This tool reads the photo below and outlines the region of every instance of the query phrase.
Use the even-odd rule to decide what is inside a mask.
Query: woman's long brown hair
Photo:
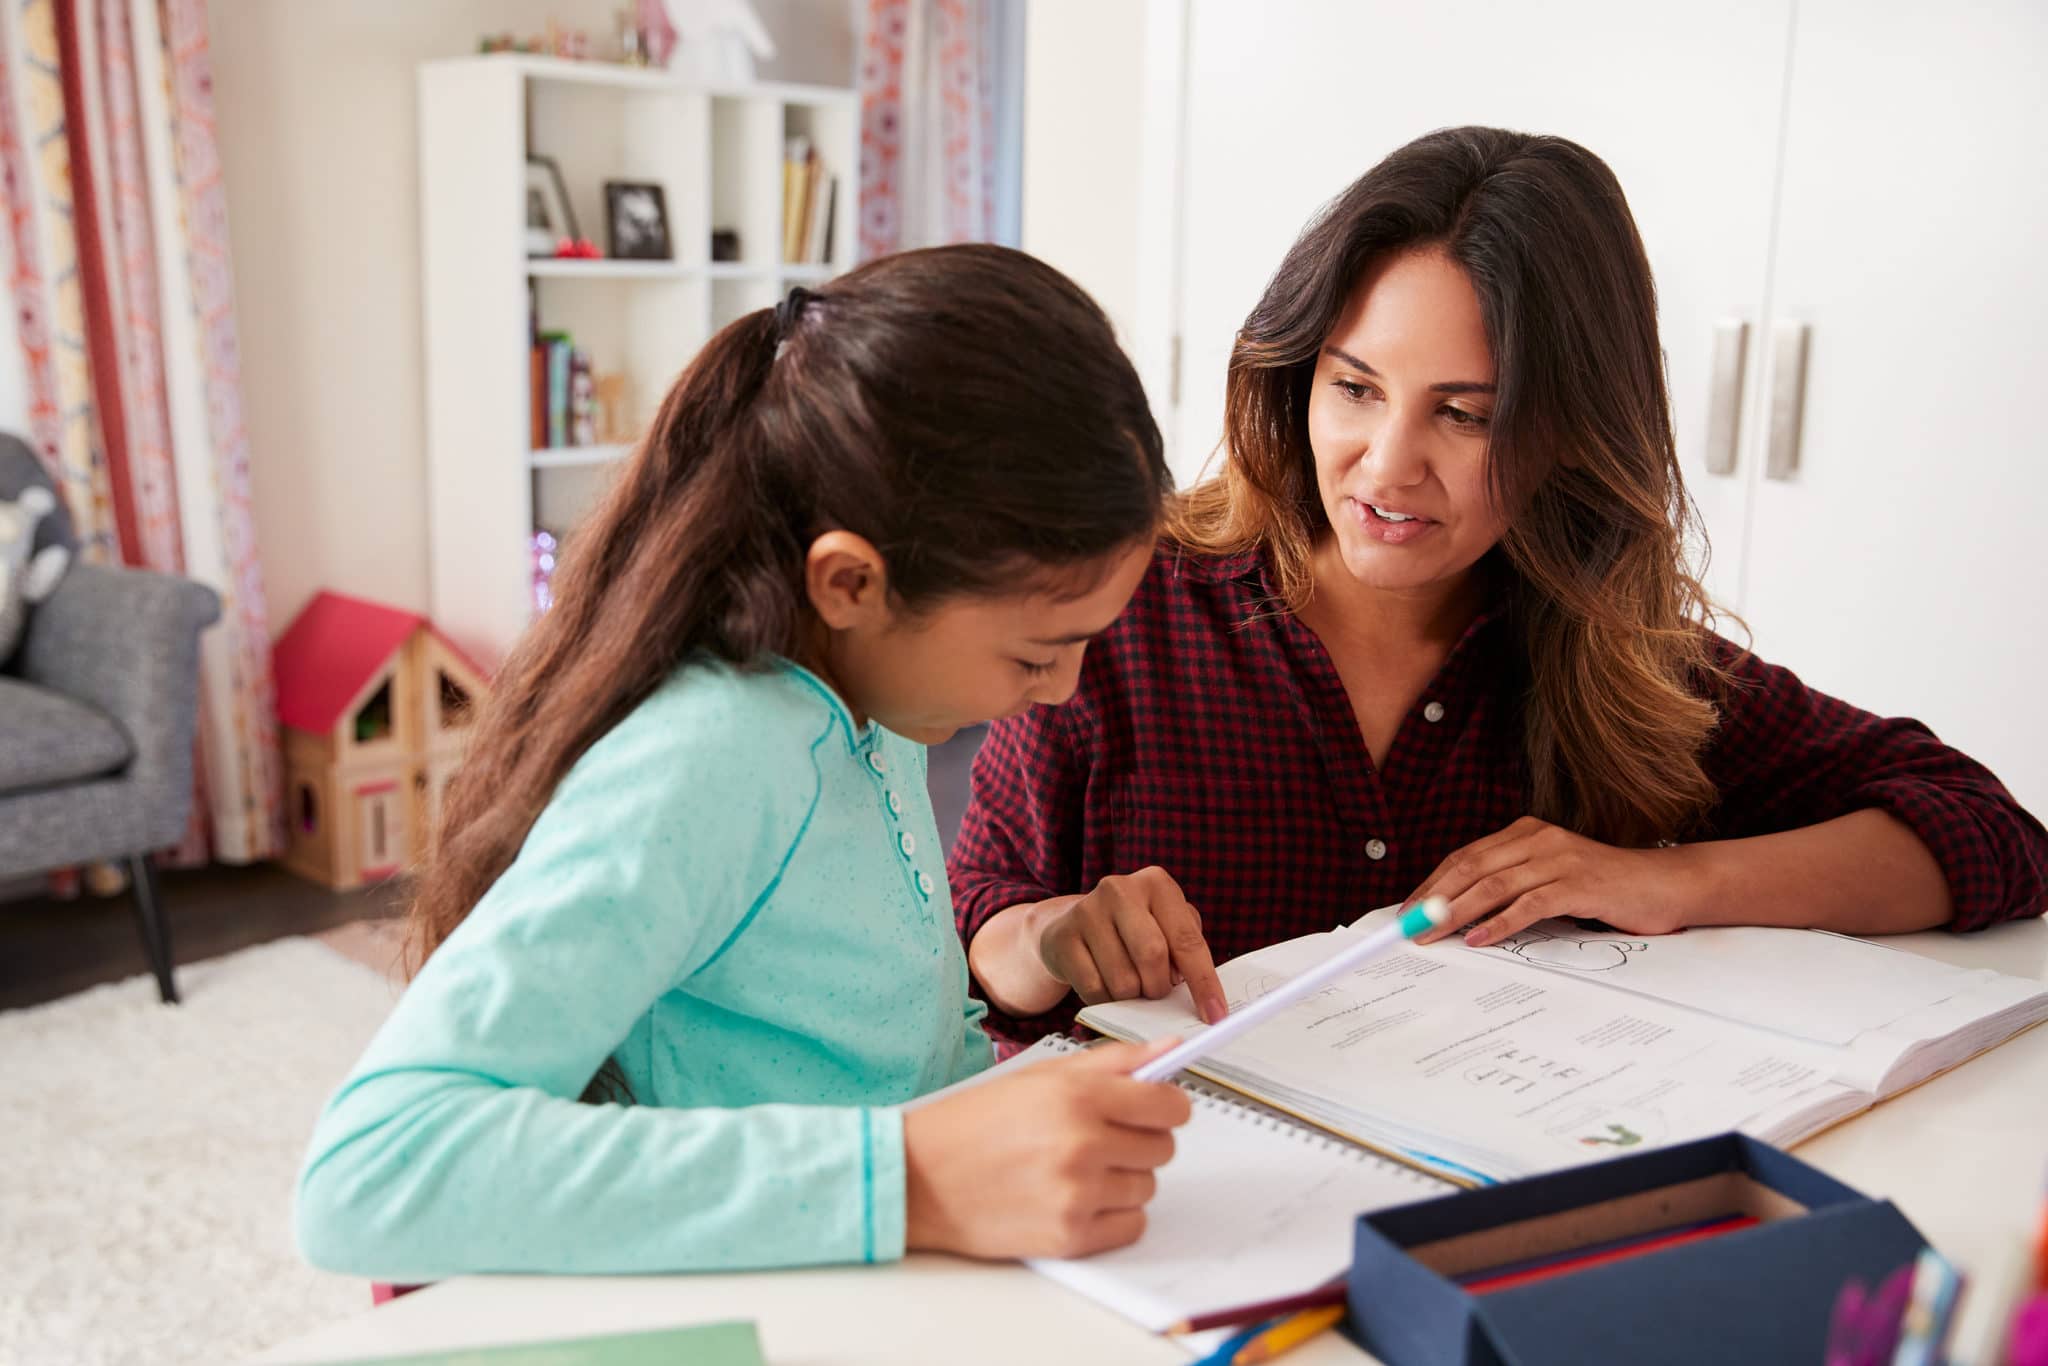
[[[555,605],[512,650],[475,721],[466,759],[447,790],[437,848],[424,869],[410,910],[409,963],[416,971],[510,864],[555,788],[578,758],[691,656],[703,653],[749,667],[776,655],[801,660],[814,622],[802,589],[804,554],[819,533],[844,528],[867,538],[885,557],[893,599],[914,613],[952,596],[1011,592],[1072,575],[1155,533],[1172,481],[1142,387],[1097,305],[1058,271],[1011,249],[976,244],[906,253],[871,264],[819,289],[741,318],[713,337],[678,380],[615,486],[567,545]]]
[[[1685,554],[1706,544],[1677,463],[1649,263],[1619,184],[1602,160],[1568,140],[1471,126],[1432,133],[1392,153],[1328,205],[1298,238],[1239,333],[1228,372],[1224,461],[1219,476],[1189,493],[1173,523],[1175,538],[1199,550],[1267,550],[1288,608],[1299,611],[1313,595],[1311,550],[1328,531],[1306,427],[1309,388],[1320,351],[1367,269],[1388,254],[1425,247],[1443,251],[1466,271],[1479,301],[1498,378],[1488,454],[1489,493],[1508,521],[1497,555],[1525,669],[1523,711],[1531,813],[1609,843],[1638,846],[1687,834],[1716,800],[1699,758],[1718,715],[1712,696],[1725,682],[1703,628],[1711,609]]]

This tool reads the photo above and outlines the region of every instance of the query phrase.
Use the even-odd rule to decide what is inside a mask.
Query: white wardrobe
[[[1148,29],[1131,74],[1151,101],[1142,138],[1126,142],[1158,224],[1136,253],[1152,289],[1126,324],[1138,353],[1179,357],[1154,394],[1183,481],[1197,472],[1219,438],[1225,365],[1233,333],[1310,213],[1388,151],[1433,127],[1478,122],[1570,136],[1605,158],[1626,190],[1655,268],[1681,456],[1712,541],[1709,591],[1749,621],[1759,653],[1869,710],[1914,716],[1992,766],[2032,811],[2048,814],[2048,446],[2040,414],[2048,382],[2048,6],[2037,0],[1977,0],[1958,6],[1839,0],[1759,0],[1647,5],[1635,0],[1557,0],[1541,5],[1450,0],[1421,5],[1370,0],[1147,0]]]

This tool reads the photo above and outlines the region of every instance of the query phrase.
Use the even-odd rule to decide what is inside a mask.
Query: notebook
[[[1160,1170],[1143,1237],[1132,1245],[1078,1259],[1031,1259],[1031,1268],[1155,1333],[1202,1312],[1309,1290],[1344,1273],[1350,1265],[1357,1214],[1423,1199],[1454,1189],[1447,1183],[1379,1156],[1242,1097],[1190,1079],[1191,1119],[1175,1133],[1176,1155]],[[1084,1047],[1055,1035],[964,1084],[968,1085]]]
[[[1786,1147],[2048,1018],[2048,985],[1984,970],[1966,970],[1881,944],[1817,931],[1745,927],[1699,928],[1664,937],[1632,936],[1553,920],[1479,950],[1453,940],[1425,948],[1405,945],[1359,969],[1197,1064],[1203,1076],[1382,1153],[1465,1184],[1483,1184],[1734,1130]],[[1227,962],[1218,969],[1233,1011],[1326,958],[1356,934],[1384,924],[1399,908],[1382,908],[1349,927],[1288,941]],[[1087,1006],[1078,1019],[1100,1033],[1135,1041],[1202,1030],[1184,985],[1165,998]]]

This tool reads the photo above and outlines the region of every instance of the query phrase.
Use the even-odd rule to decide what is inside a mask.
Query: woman
[[[1245,324],[1231,358],[1222,474],[1190,494],[1125,615],[1088,656],[1075,702],[998,724],[974,766],[974,796],[951,865],[959,926],[998,1035],[1016,1043],[1067,1023],[1073,1002],[1163,994],[1184,977],[1207,1019],[1224,1010],[1212,963],[1427,892],[1452,899],[1451,932],[1484,945],[1549,916],[1592,917],[1637,934],[1719,923],[1802,925],[1866,934],[1987,924],[2042,912],[2048,837],[1989,772],[1912,721],[1881,719],[1821,694],[1717,635],[1684,551],[1697,529],[1676,462],[1648,262],[1619,186],[1602,161],[1563,139],[1468,127],[1422,137],[1371,169],[1304,231]]]

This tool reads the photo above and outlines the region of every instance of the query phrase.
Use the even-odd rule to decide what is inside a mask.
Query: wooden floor
[[[271,865],[167,871],[161,875],[163,905],[177,962],[194,962],[279,938],[314,933],[354,921],[402,914],[403,884],[393,883],[349,893],[335,893]],[[0,1010],[32,1005],[149,970],[129,893],[106,899],[83,895],[73,902],[44,898],[0,902]],[[935,810],[948,849],[966,803],[968,767],[984,733],[976,729],[930,751],[930,787]]]

